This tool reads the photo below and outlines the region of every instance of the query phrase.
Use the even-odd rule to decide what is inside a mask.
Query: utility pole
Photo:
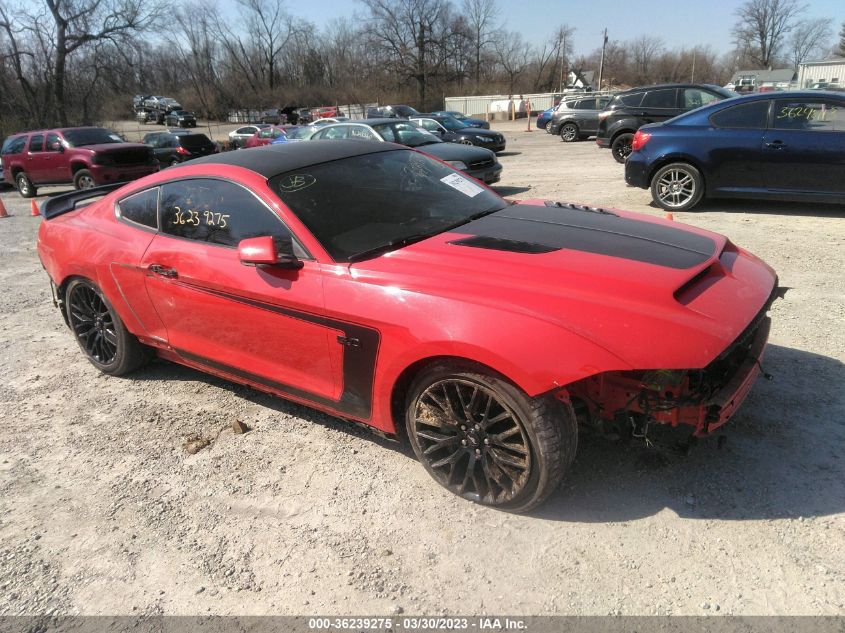
[[[601,54],[599,73],[598,82],[598,91],[602,91],[603,70],[605,54],[606,45],[608,40],[607,33],[607,28],[605,28],[603,32],[603,42]]]
[[[697,49],[694,48],[693,51],[692,64],[692,68],[690,84],[695,82],[695,71],[696,57]]]

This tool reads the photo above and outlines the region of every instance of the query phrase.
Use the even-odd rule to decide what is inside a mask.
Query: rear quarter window
[[[631,107],[638,107],[642,102],[645,93],[634,93],[632,94],[618,96],[613,99],[610,105],[621,105]]]
[[[710,117],[710,121],[713,126],[719,128],[748,129],[762,129],[766,127],[768,116],[769,104],[770,100],[764,100],[734,106],[720,111],[714,114]]]
[[[119,201],[117,205],[118,217],[125,220],[157,230],[158,226],[157,218],[158,200],[158,194],[159,190],[158,187],[134,194]]]
[[[23,151],[26,144],[27,136],[20,136],[18,137],[14,137],[7,139],[4,143],[1,151],[2,155],[17,154],[21,153]]]

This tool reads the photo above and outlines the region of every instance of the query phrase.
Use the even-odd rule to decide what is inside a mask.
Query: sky
[[[660,36],[669,48],[693,47],[699,44],[709,44],[719,53],[728,52],[732,43],[731,31],[735,20],[734,11],[741,4],[741,0],[664,0],[660,2],[647,1],[533,0],[498,0],[500,19],[508,30],[520,31],[531,42],[541,42],[549,38],[559,24],[565,23],[576,28],[575,37],[575,54],[586,54],[601,46],[602,30],[607,27],[609,39],[618,40],[632,39],[644,34]],[[320,27],[333,18],[363,12],[362,4],[353,0],[320,0],[317,11],[307,10],[305,17]],[[832,22],[831,31],[836,37],[845,18],[845,0],[808,0],[806,14],[808,18],[830,18]],[[296,7],[309,6],[301,3],[292,3],[287,5],[290,12],[296,13]],[[223,6],[233,2],[229,0],[220,0]],[[462,0],[453,0],[454,6],[460,6]]]

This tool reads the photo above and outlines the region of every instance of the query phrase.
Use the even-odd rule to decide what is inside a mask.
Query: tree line
[[[559,24],[546,37],[531,41],[503,25],[498,0],[358,0],[353,15],[337,17],[322,28],[292,13],[283,0],[236,0],[226,11],[204,0],[169,3],[162,0],[0,0],[0,133],[42,126],[85,124],[130,116],[132,94],[161,94],[174,97],[201,116],[222,119],[231,109],[403,101],[424,110],[440,107],[446,95],[507,94],[562,90],[571,71],[581,76],[602,66],[603,88],[675,81],[725,83],[738,68],[795,67],[806,59],[823,57],[833,51],[830,19],[805,19],[806,7],[797,0],[747,0],[736,9],[732,50],[722,54],[705,44],[669,49],[660,37],[647,35],[623,40],[609,37],[604,47],[576,52],[573,41],[577,25]],[[837,49],[845,55],[845,23]]]

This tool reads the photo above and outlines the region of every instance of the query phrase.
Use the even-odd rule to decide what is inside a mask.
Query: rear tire
[[[74,187],[78,190],[90,189],[97,186],[90,171],[85,169],[81,169],[74,174],[74,181],[73,179]]]
[[[619,163],[624,164],[626,161],[632,150],[633,133],[621,133],[612,141],[611,148],[614,159]]]
[[[88,360],[102,372],[109,375],[118,376],[132,372],[148,362],[151,356],[149,349],[144,346],[129,332],[116,312],[96,285],[86,279],[76,279],[71,281],[65,293],[65,306],[68,322],[82,351]]]
[[[24,172],[20,172],[15,177],[15,183],[20,195],[24,198],[32,198],[36,196],[37,190]]]
[[[652,178],[650,187],[653,200],[660,207],[669,211],[685,211],[694,207],[701,199],[704,193],[704,185],[702,176],[697,168],[687,163],[678,162],[667,165],[659,169]]]
[[[406,432],[415,455],[435,481],[455,494],[481,504],[513,512],[527,512],[541,503],[557,489],[574,458],[577,446],[577,427],[572,407],[549,396],[530,397],[506,380],[459,364],[444,363],[431,366],[420,373],[410,386],[405,404]]]

